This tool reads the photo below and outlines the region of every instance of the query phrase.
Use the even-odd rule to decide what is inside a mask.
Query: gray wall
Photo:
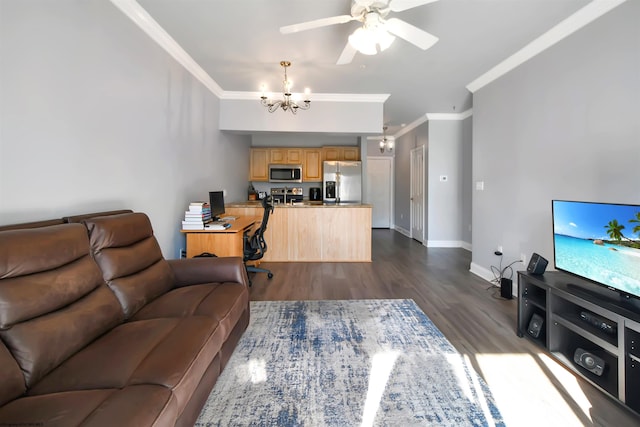
[[[640,104],[637,99],[640,94],[640,2],[630,0],[474,94],[473,137],[473,180],[485,182],[485,191],[473,190],[473,246],[472,269],[482,274],[498,262],[493,253],[496,245],[504,245],[505,260],[517,259],[521,253],[529,255],[534,251],[552,261],[551,199],[560,199],[630,203],[640,203],[638,168],[640,164]]]
[[[410,150],[416,147],[425,146],[425,198],[426,202],[424,224],[426,240],[423,244],[436,247],[463,247],[471,250],[472,196],[471,192],[472,182],[471,170],[472,148],[472,117],[460,120],[453,117],[446,119],[431,119],[396,139],[395,172],[395,226],[403,232],[410,232]],[[446,175],[447,181],[440,181],[440,175]]]
[[[410,162],[410,154],[412,149],[422,145],[428,146],[427,138],[428,136],[428,125],[424,124],[396,138],[395,142],[394,177],[394,217],[395,227],[401,231],[409,234],[411,230],[410,215],[410,196],[411,182],[410,171],[411,167]],[[425,151],[425,156],[428,151],[428,147]],[[427,159],[425,158],[425,169]]]
[[[465,158],[471,156],[470,135],[465,124],[466,120],[429,120],[429,137],[427,177],[428,197],[427,201],[428,221],[428,246],[461,246],[464,238],[463,229],[469,224],[464,222],[470,215],[470,211],[465,213],[465,207],[469,208],[471,204],[464,201],[465,190],[470,184],[470,179],[464,171]],[[446,177],[446,181],[441,181],[441,177]]]
[[[472,200],[473,186],[472,163],[473,146],[472,141],[472,126],[473,120],[471,116],[462,121],[461,125],[462,127],[462,173],[460,185],[461,199],[461,239],[465,248],[471,250],[472,246]]]
[[[176,258],[180,247],[184,247],[184,237],[178,232],[187,202],[196,199],[205,199],[210,189],[227,189],[227,200],[246,199],[250,138],[218,132],[219,101],[108,1],[98,0],[75,1],[69,0],[2,1],[0,20],[0,172],[0,225],[110,209],[127,208],[148,213],[166,258]]]

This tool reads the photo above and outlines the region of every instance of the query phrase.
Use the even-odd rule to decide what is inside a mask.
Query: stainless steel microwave
[[[280,183],[298,183],[302,182],[302,165],[271,164],[269,166],[269,182]]]

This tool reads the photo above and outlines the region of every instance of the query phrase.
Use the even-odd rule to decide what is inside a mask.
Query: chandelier
[[[301,104],[297,103],[295,97],[291,92],[293,82],[287,78],[287,67],[291,66],[291,61],[281,61],[280,64],[284,69],[283,92],[283,99],[277,100],[271,99],[271,93],[268,97],[265,93],[267,87],[263,84],[262,87],[261,104],[266,107],[271,114],[280,108],[285,111],[290,111],[294,114],[296,114],[298,109],[305,110],[310,108],[310,88],[305,88],[304,94],[305,98]]]
[[[395,139],[395,137],[387,137],[386,134],[387,126],[383,127],[383,136],[379,143],[380,153],[384,153],[385,149],[390,152],[393,151]]]

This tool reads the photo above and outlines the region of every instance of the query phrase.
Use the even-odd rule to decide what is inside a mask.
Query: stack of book
[[[206,202],[191,202],[187,211],[185,211],[185,217],[182,223],[182,230],[204,230],[206,225],[212,222],[211,211],[209,204]]]

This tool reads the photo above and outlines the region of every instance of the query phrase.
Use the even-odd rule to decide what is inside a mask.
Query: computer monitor
[[[209,193],[211,213],[212,218],[214,221],[218,221],[221,215],[225,214],[225,206],[223,194],[223,191],[213,191]]]

